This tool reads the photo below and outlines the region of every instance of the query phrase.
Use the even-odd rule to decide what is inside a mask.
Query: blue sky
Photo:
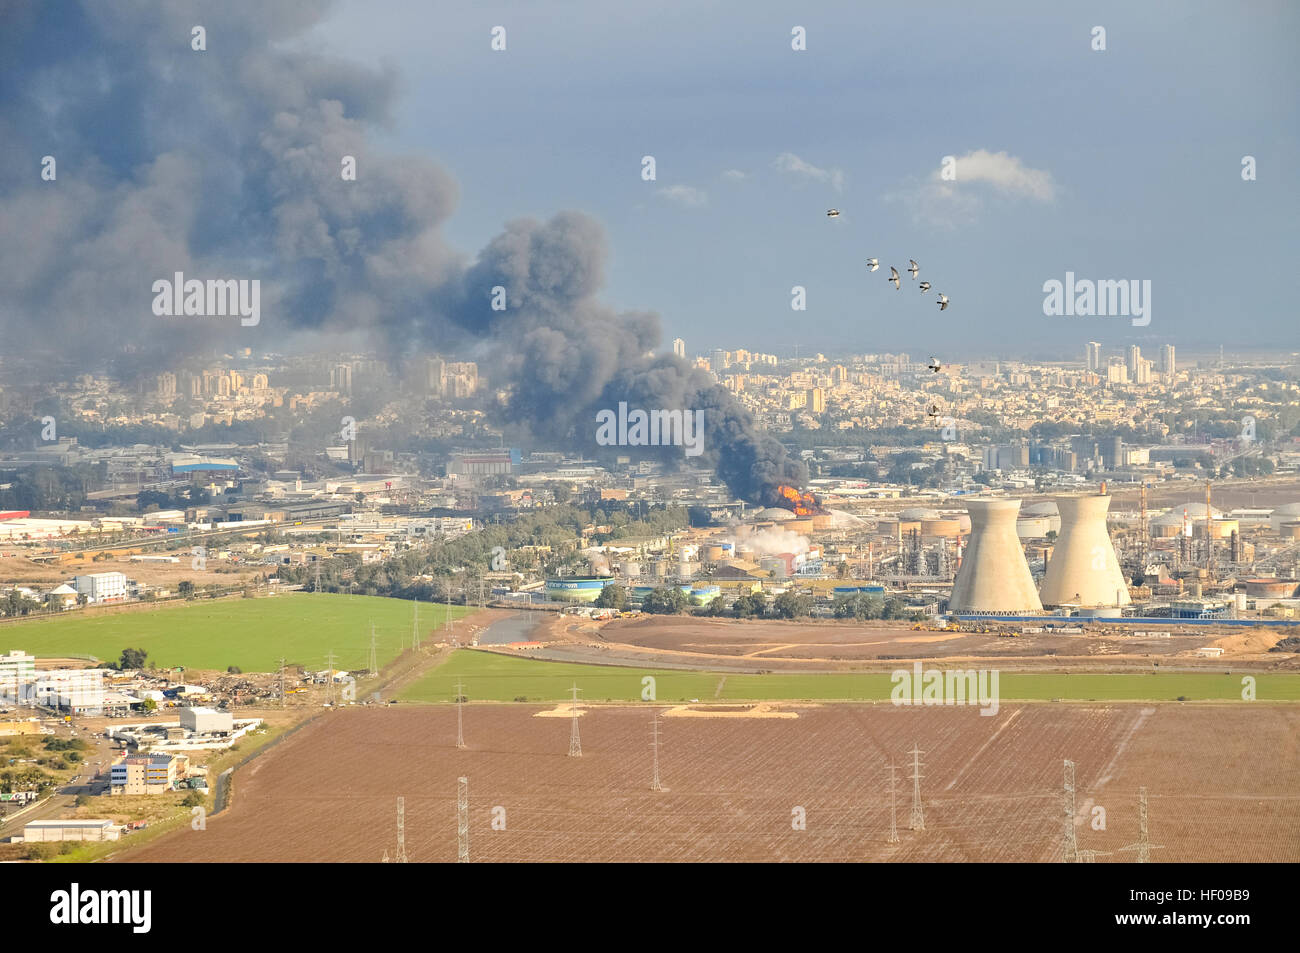
[[[797,340],[804,350],[959,349],[963,354],[1072,354],[1091,338],[1108,344],[1300,348],[1288,285],[1300,247],[1297,131],[1300,17],[1295,4],[926,4],[655,3],[545,2],[443,4],[346,0],[305,41],[355,61],[396,71],[402,96],[379,140],[392,153],[421,153],[441,163],[459,183],[461,202],[444,229],[450,242],[472,256],[512,218],[580,209],[604,223],[612,247],[606,296],[615,306],[659,311],[667,338],[681,335],[695,354],[719,345],[790,353]],[[1046,317],[1042,284],[1069,271],[1082,278],[1152,280],[1152,322],[1135,329],[1126,318]],[[964,181],[961,159],[948,195],[934,179],[943,156],[998,152],[999,181]],[[944,314],[907,279],[901,293],[884,281],[890,264],[905,268],[909,257],[953,304]],[[790,154],[823,174],[780,171],[775,162]],[[657,160],[657,182],[642,181],[640,159],[649,153]],[[807,287],[807,312],[789,308],[793,285]],[[488,49],[493,25],[506,27],[507,51]],[[1256,156],[1258,180],[1241,180],[1242,156]],[[807,28],[807,51],[790,50],[794,25]],[[1106,52],[1090,49],[1095,25],[1106,27]],[[869,275],[861,262],[879,257],[882,270]]]

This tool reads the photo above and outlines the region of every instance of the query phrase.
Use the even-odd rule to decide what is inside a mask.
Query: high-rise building
[[[1106,367],[1106,379],[1107,383],[1128,383],[1130,378],[1126,364],[1117,359],[1113,359]]]
[[[1171,381],[1176,373],[1175,346],[1167,344],[1162,346],[1161,351],[1161,356],[1160,369],[1166,381]]]
[[[1126,366],[1128,371],[1128,375],[1130,380],[1136,381],[1138,377],[1138,366],[1142,360],[1139,346],[1135,345],[1129,345],[1126,351]]]
[[[1135,383],[1140,384],[1150,384],[1152,381],[1152,361],[1145,359],[1139,359],[1137,367]]]
[[[819,387],[814,387],[807,391],[805,406],[812,413],[817,414],[821,414],[825,412],[825,395],[823,389]]]
[[[7,655],[0,655],[0,703],[18,705],[31,703],[32,687],[36,679],[35,657],[20,650],[10,650]]]
[[[353,369],[350,364],[337,364],[330,371],[330,389],[345,394],[350,394],[352,390],[352,377]]]
[[[685,359],[686,355],[686,346],[684,340],[680,338],[675,338],[672,343],[673,354],[678,358]]]
[[[1085,364],[1087,370],[1096,372],[1101,370],[1101,343],[1095,342],[1087,342],[1085,354]]]
[[[729,364],[727,352],[721,349],[715,349],[711,352],[710,361],[710,369],[715,373],[721,373]]]
[[[446,373],[446,363],[443,359],[436,357],[426,358],[425,367],[425,388],[429,394],[440,396],[444,393]]]
[[[175,397],[177,392],[177,379],[175,374],[170,372],[163,372],[157,376],[156,383],[156,390],[157,396],[161,399],[169,399]]]

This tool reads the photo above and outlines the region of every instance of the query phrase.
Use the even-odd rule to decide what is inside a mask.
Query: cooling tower
[[[1125,579],[1117,561],[1113,545],[1107,531],[1106,516],[1111,500],[1110,496],[1095,495],[1057,498],[1061,519],[1061,530],[1039,593],[1044,605],[1057,606],[1068,603],[1084,606],[1121,606],[1131,603]]]
[[[967,505],[971,521],[971,536],[955,580],[949,603],[950,612],[985,612],[995,614],[1030,614],[1043,611],[1016,529],[1020,500],[971,500]]]

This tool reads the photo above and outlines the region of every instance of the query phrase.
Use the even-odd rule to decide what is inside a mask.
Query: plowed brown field
[[[344,710],[321,719],[235,775],[233,806],[200,831],[185,829],[123,856],[134,861],[375,861],[396,855],[396,797],[405,796],[405,849],[411,862],[456,860],[456,778],[469,778],[470,854],[473,861],[1059,861],[1063,853],[1062,759],[1076,761],[1075,829],[1079,847],[1104,852],[1098,863],[1132,860],[1118,848],[1138,842],[1138,791],[1148,788],[1151,861],[1300,861],[1300,706],[1005,705],[996,717],[982,717],[975,708],[899,708],[882,704],[800,707],[798,719],[660,718],[660,773],[665,792],[651,792],[650,708],[595,707],[580,719],[582,758],[568,758],[570,719],[534,717],[536,706],[466,706],[466,750],[455,749],[456,711],[451,707]],[[912,795],[910,747],[916,742],[924,753],[921,786],[925,830],[908,830]],[[887,762],[896,763],[899,844],[887,844],[890,809]],[[1094,807],[1105,808],[1105,830],[1094,829]],[[796,807],[806,814],[806,831],[792,828]],[[504,809],[505,830],[492,829],[495,808]]]

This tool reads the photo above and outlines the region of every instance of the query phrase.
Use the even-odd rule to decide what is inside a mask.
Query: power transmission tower
[[[469,854],[468,788],[468,781],[466,777],[458,777],[457,812],[458,862],[463,863],[468,863],[470,859]]]
[[[457,686],[457,738],[456,747],[463,750],[466,746],[463,737],[463,705],[464,697],[461,683],[458,679]]]
[[[334,662],[334,654],[331,649],[327,656],[327,695],[332,707],[334,700],[334,672],[333,668]]]
[[[404,832],[404,797],[400,796],[397,799],[397,846],[396,863],[408,863],[405,847]]]
[[[568,755],[571,757],[581,757],[581,747],[578,722],[578,717],[577,696],[578,690],[575,682],[572,688],[572,714],[570,743]]]
[[[1163,849],[1162,845],[1152,845],[1149,838],[1147,800],[1147,789],[1141,786],[1139,798],[1139,812],[1140,834],[1138,843],[1120,848],[1120,851],[1137,851],[1136,863],[1150,863],[1150,850],[1155,849]]]
[[[412,649],[417,652],[420,647],[419,625],[418,616],[418,597],[414,597],[413,602],[414,612],[413,627]]]
[[[369,647],[368,669],[371,674],[378,674],[375,631],[373,622],[372,620]]]
[[[911,752],[913,759],[913,800],[910,817],[910,828],[915,831],[924,831],[925,827],[924,816],[920,791],[920,782],[922,778],[920,757],[924,752],[920,751],[915,743]]]
[[[1064,760],[1063,816],[1063,863],[1079,863],[1079,855],[1074,821],[1075,817],[1075,763],[1070,760]]]
[[[315,570],[315,579],[313,592],[318,593],[320,592],[320,558],[317,554]]]
[[[650,789],[655,792],[661,792],[665,790],[661,784],[659,772],[659,744],[658,713],[656,709],[652,717],[652,749],[653,753],[652,766],[652,777]]]
[[[896,766],[891,762],[888,766],[890,789],[890,822],[887,842],[892,844],[898,843],[900,839],[898,833],[896,819]]]
[[[282,656],[279,661],[279,695],[280,705],[283,709],[285,705],[285,693],[284,672],[286,661]]]

